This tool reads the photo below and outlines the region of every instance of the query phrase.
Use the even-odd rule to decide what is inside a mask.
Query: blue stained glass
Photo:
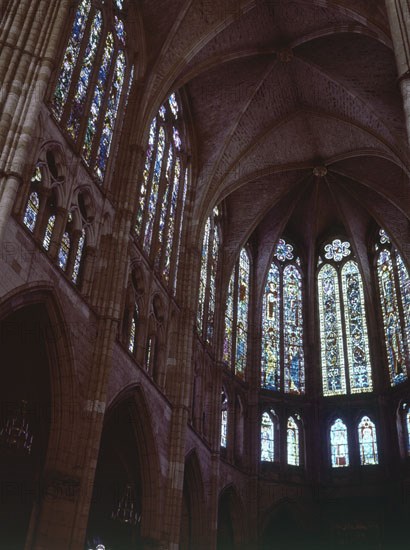
[[[64,56],[53,99],[53,111],[59,120],[61,118],[68,95],[75,66],[77,62],[81,44],[83,38],[87,20],[91,6],[90,0],[83,0],[80,4],[76,12],[71,34]]]
[[[285,269],[283,275],[283,297],[284,319],[284,370],[285,392],[290,393],[303,393],[305,388],[304,363],[303,336],[303,318],[302,295],[302,284],[300,272],[295,265],[288,265]]]
[[[61,244],[58,255],[58,264],[60,268],[64,271],[66,270],[67,266],[68,257],[70,249],[70,237],[67,231],[63,235]]]
[[[360,456],[361,465],[378,465],[378,455],[376,433],[376,428],[374,423],[366,416],[364,416],[358,426],[358,432]]]
[[[343,346],[343,337],[340,301],[339,284],[336,269],[332,266],[325,263],[319,272],[318,279],[318,283],[321,353],[323,392],[325,396],[329,395],[346,394],[346,389],[345,368]]]
[[[218,263],[219,247],[219,236],[215,221],[213,225],[212,244],[212,248],[210,260],[209,294],[207,325],[207,339],[208,343],[212,343],[214,328],[215,303],[216,297],[216,276]]]
[[[349,459],[348,442],[347,429],[342,420],[339,418],[335,420],[330,429],[331,462],[332,467],[336,468],[349,466]]]
[[[139,310],[137,304],[135,304],[134,313],[131,322],[130,332],[128,346],[129,351],[132,353],[134,352],[136,341],[136,330],[137,322],[139,314]]]
[[[279,270],[276,265],[272,263],[268,274],[263,301],[262,328],[262,350],[261,373],[261,387],[278,391],[280,388],[280,307],[281,294],[280,289],[280,277]]]
[[[74,264],[72,276],[72,281],[75,285],[77,283],[78,277],[80,270],[82,257],[85,241],[85,230],[83,229],[79,240],[75,259]]]
[[[178,118],[179,108],[178,103],[176,99],[175,93],[172,93],[169,98],[169,103],[172,113],[176,119]]]
[[[114,75],[106,110],[103,126],[96,162],[96,173],[101,181],[104,177],[111,146],[114,128],[116,120],[123,86],[126,67],[125,55],[123,51],[119,51],[118,54],[114,71]]]
[[[350,245],[347,241],[343,242],[339,239],[335,239],[329,244],[325,245],[324,249],[325,251],[325,259],[332,259],[337,262],[341,262],[343,258],[348,256],[351,254]]]
[[[202,334],[202,329],[203,325],[205,310],[205,296],[207,283],[208,261],[209,250],[210,234],[211,225],[210,218],[208,218],[205,225],[203,241],[201,255],[201,267],[200,274],[199,295],[198,302],[197,323],[198,329]]]
[[[408,270],[400,254],[396,250],[396,262],[398,270],[400,292],[402,305],[405,329],[405,340],[407,347],[408,352],[410,356],[410,278]]]
[[[165,146],[165,132],[163,127],[160,126],[157,147],[157,152],[154,166],[151,191],[148,206],[148,213],[147,222],[145,230],[144,249],[149,250],[152,238],[152,233],[156,210],[161,173]]]
[[[173,162],[174,158],[172,145],[170,143],[168,151],[167,162],[165,173],[166,182],[160,208],[159,224],[158,235],[157,239],[158,239],[155,261],[156,268],[159,268],[162,251],[163,240],[165,235],[167,222],[170,223],[170,217],[167,218],[169,198],[169,195],[172,184],[172,180]]]
[[[23,222],[28,229],[32,232],[34,232],[35,227],[37,219],[39,208],[39,198],[37,192],[32,192],[29,197],[24,215]]]
[[[221,405],[221,439],[220,443],[221,447],[226,448],[227,446],[227,439],[228,417],[228,399],[226,394],[224,390],[222,390],[221,397],[222,404]]]
[[[225,334],[224,341],[223,358],[230,368],[232,362],[233,331],[234,305],[234,298],[235,276],[235,267],[234,269],[229,282],[228,289],[225,314]]]
[[[394,275],[393,264],[390,251],[386,250],[381,250],[378,256],[377,263],[377,269],[379,284],[379,292],[382,311],[387,357],[391,384],[395,385],[407,379],[407,374],[405,366],[405,355],[398,303],[397,293]]]
[[[182,144],[180,136],[178,131],[174,126],[173,129],[173,138],[174,144],[177,150],[179,151],[181,148],[181,144]]]
[[[274,462],[275,458],[275,427],[271,415],[273,412],[271,414],[264,412],[262,416],[261,427],[261,461]]]
[[[45,250],[49,250],[49,248],[54,228],[55,220],[55,215],[51,215],[48,220],[44,237],[43,242],[43,246]]]
[[[123,0],[114,0],[114,4],[118,10],[122,10],[123,6]]]
[[[345,317],[346,342],[349,372],[350,389],[351,393],[356,393],[368,391],[372,391],[372,381],[367,326],[365,311],[363,286],[361,276],[356,262],[352,261],[347,261],[342,269],[342,281],[343,297]]]
[[[84,108],[92,70],[94,65],[96,54],[101,36],[103,19],[101,11],[97,11],[93,20],[89,39],[82,64],[79,79],[77,83],[76,90],[73,101],[69,118],[67,124],[67,128],[73,138],[77,138],[81,120],[84,115]]]
[[[242,249],[240,255],[239,261],[238,278],[237,305],[236,345],[235,368],[235,372],[238,376],[243,377],[245,372],[247,355],[248,321],[249,291],[250,264],[248,255],[245,249]]]
[[[181,210],[181,214],[179,228],[177,235],[177,246],[176,265],[174,283],[174,291],[176,288],[177,280],[179,263],[181,243],[183,226],[183,222],[185,213],[185,207],[186,197],[188,185],[188,169],[186,169],[185,172],[182,200]]]
[[[410,410],[408,410],[406,416],[406,422],[407,440],[407,452],[409,456],[410,454]]]
[[[156,140],[157,120],[158,119],[154,118],[151,123],[149,134],[149,138],[144,168],[143,173],[143,180],[141,185],[136,220],[136,224],[135,229],[138,234],[141,230],[141,228],[146,199],[147,189],[154,149],[155,141]]]
[[[300,452],[299,445],[300,447],[299,434],[299,428],[292,416],[288,418],[287,427],[287,462],[289,465],[298,466],[300,465]]]
[[[129,340],[128,348],[131,353],[135,352],[134,351],[135,341],[135,333],[136,327],[135,320],[133,317],[131,321],[131,326]]]
[[[115,27],[116,33],[118,38],[122,44],[123,45],[125,45],[125,42],[126,36],[124,28],[124,24],[122,20],[116,16],[115,17]]]
[[[173,183],[169,214],[167,224],[167,236],[165,260],[164,272],[164,276],[167,282],[168,281],[170,272],[172,252],[174,243],[175,223],[176,219],[178,202],[179,184],[181,173],[181,162],[178,156],[175,161]]]
[[[294,256],[293,255],[293,246],[289,244],[286,243],[284,239],[280,239],[277,245],[276,246],[274,255],[279,261],[283,262],[287,260],[292,260]]]
[[[86,161],[89,161],[94,137],[97,131],[97,122],[105,92],[114,50],[114,42],[112,34],[108,33],[106,40],[102,61],[98,73],[98,77],[91,106],[90,113],[88,120],[83,147],[83,154]]]

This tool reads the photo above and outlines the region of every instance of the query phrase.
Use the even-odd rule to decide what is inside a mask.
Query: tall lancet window
[[[177,270],[179,262],[184,215],[188,184],[188,167],[185,134],[181,107],[176,94],[172,93],[160,108],[150,125],[147,148],[140,186],[135,227],[135,232],[147,254],[152,260],[157,271],[173,292],[176,288]]]
[[[324,247],[324,259],[319,258],[319,270],[317,279],[320,331],[322,380],[323,384],[323,394],[327,396],[339,394],[369,392],[373,389],[363,285],[361,276],[357,262],[353,259],[349,242],[335,239]]]
[[[234,268],[229,282],[225,316],[224,360],[237,376],[244,378],[247,355],[248,323],[249,293],[250,273],[250,263],[248,254],[246,250],[242,249],[240,253],[239,259]]]
[[[301,263],[299,258],[295,256],[293,246],[280,239],[274,250],[274,259],[271,265],[267,276],[262,308],[262,346],[261,369],[261,384],[263,388],[297,394],[303,394],[305,389],[304,349],[303,338],[303,297]]]
[[[330,436],[331,458],[331,464],[333,468],[345,467],[349,466],[349,459],[348,440],[347,427],[340,418],[337,418],[330,427]]]
[[[383,320],[385,350],[390,382],[393,386],[408,379],[408,370],[410,363],[410,282],[409,271],[397,249],[393,246],[389,237],[384,230],[380,229],[376,246],[376,261],[378,282],[379,298]]]
[[[219,212],[218,207],[215,207],[211,215],[207,220],[205,224],[201,253],[201,258],[197,320],[198,333],[209,343],[212,343],[214,330],[215,301],[216,295],[216,277],[218,264],[220,241],[218,224]]]
[[[358,426],[358,434],[360,457],[361,465],[377,465],[379,461],[378,458],[378,454],[376,432],[376,426],[370,419],[368,416],[364,416],[361,420]]]
[[[300,423],[300,419],[299,415],[289,416],[287,423],[287,465],[298,466],[300,465],[300,429],[299,427]]]
[[[228,397],[224,388],[223,387],[221,394],[221,432],[220,445],[223,449],[227,447],[228,437]]]
[[[72,24],[71,31],[58,75],[55,89],[51,104],[53,114],[80,150],[84,160],[101,182],[104,178],[112,145],[114,130],[118,122],[118,114],[122,112],[126,104],[133,75],[131,64],[127,62],[127,37],[124,22],[123,3],[116,0],[109,1],[99,0],[82,0],[76,3],[77,7]]]
[[[278,461],[279,453],[278,426],[279,425],[278,418],[274,411],[270,410],[271,411],[266,411],[262,414],[261,423],[261,461],[270,462]]]

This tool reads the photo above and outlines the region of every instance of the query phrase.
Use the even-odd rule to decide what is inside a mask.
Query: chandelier
[[[23,400],[19,409],[16,410],[14,415],[6,420],[5,424],[0,431],[0,447],[16,453],[30,454],[33,441],[33,436],[30,432],[28,422],[26,418],[27,414],[27,401]]]
[[[118,502],[113,511],[111,515],[111,518],[122,523],[132,525],[136,525],[141,519],[141,514],[139,514],[137,510],[136,503],[135,492],[132,484],[128,483],[125,488],[125,491],[122,497]]]

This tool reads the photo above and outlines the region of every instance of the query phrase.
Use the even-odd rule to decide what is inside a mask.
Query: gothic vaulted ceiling
[[[202,222],[212,206],[224,199],[229,222],[225,243],[232,257],[251,235],[256,236],[260,251],[269,255],[272,241],[284,230],[303,246],[316,243],[331,227],[364,237],[370,220],[375,219],[394,234],[407,233],[410,208],[407,170],[410,165],[402,104],[386,11],[382,0],[220,0],[157,0],[142,2],[147,57],[146,76],[147,97],[154,100],[148,107],[153,115],[168,91],[183,87],[187,95],[194,137],[192,144],[194,171],[198,179],[195,200],[195,218]]]

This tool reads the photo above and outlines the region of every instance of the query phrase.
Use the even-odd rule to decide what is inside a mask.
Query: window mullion
[[[149,174],[147,178],[146,188],[145,193],[145,202],[143,210],[141,224],[141,228],[139,238],[142,244],[143,244],[148,216],[150,197],[151,193],[154,174],[155,164],[157,156],[160,131],[162,125],[158,123],[153,147],[152,156]]]

